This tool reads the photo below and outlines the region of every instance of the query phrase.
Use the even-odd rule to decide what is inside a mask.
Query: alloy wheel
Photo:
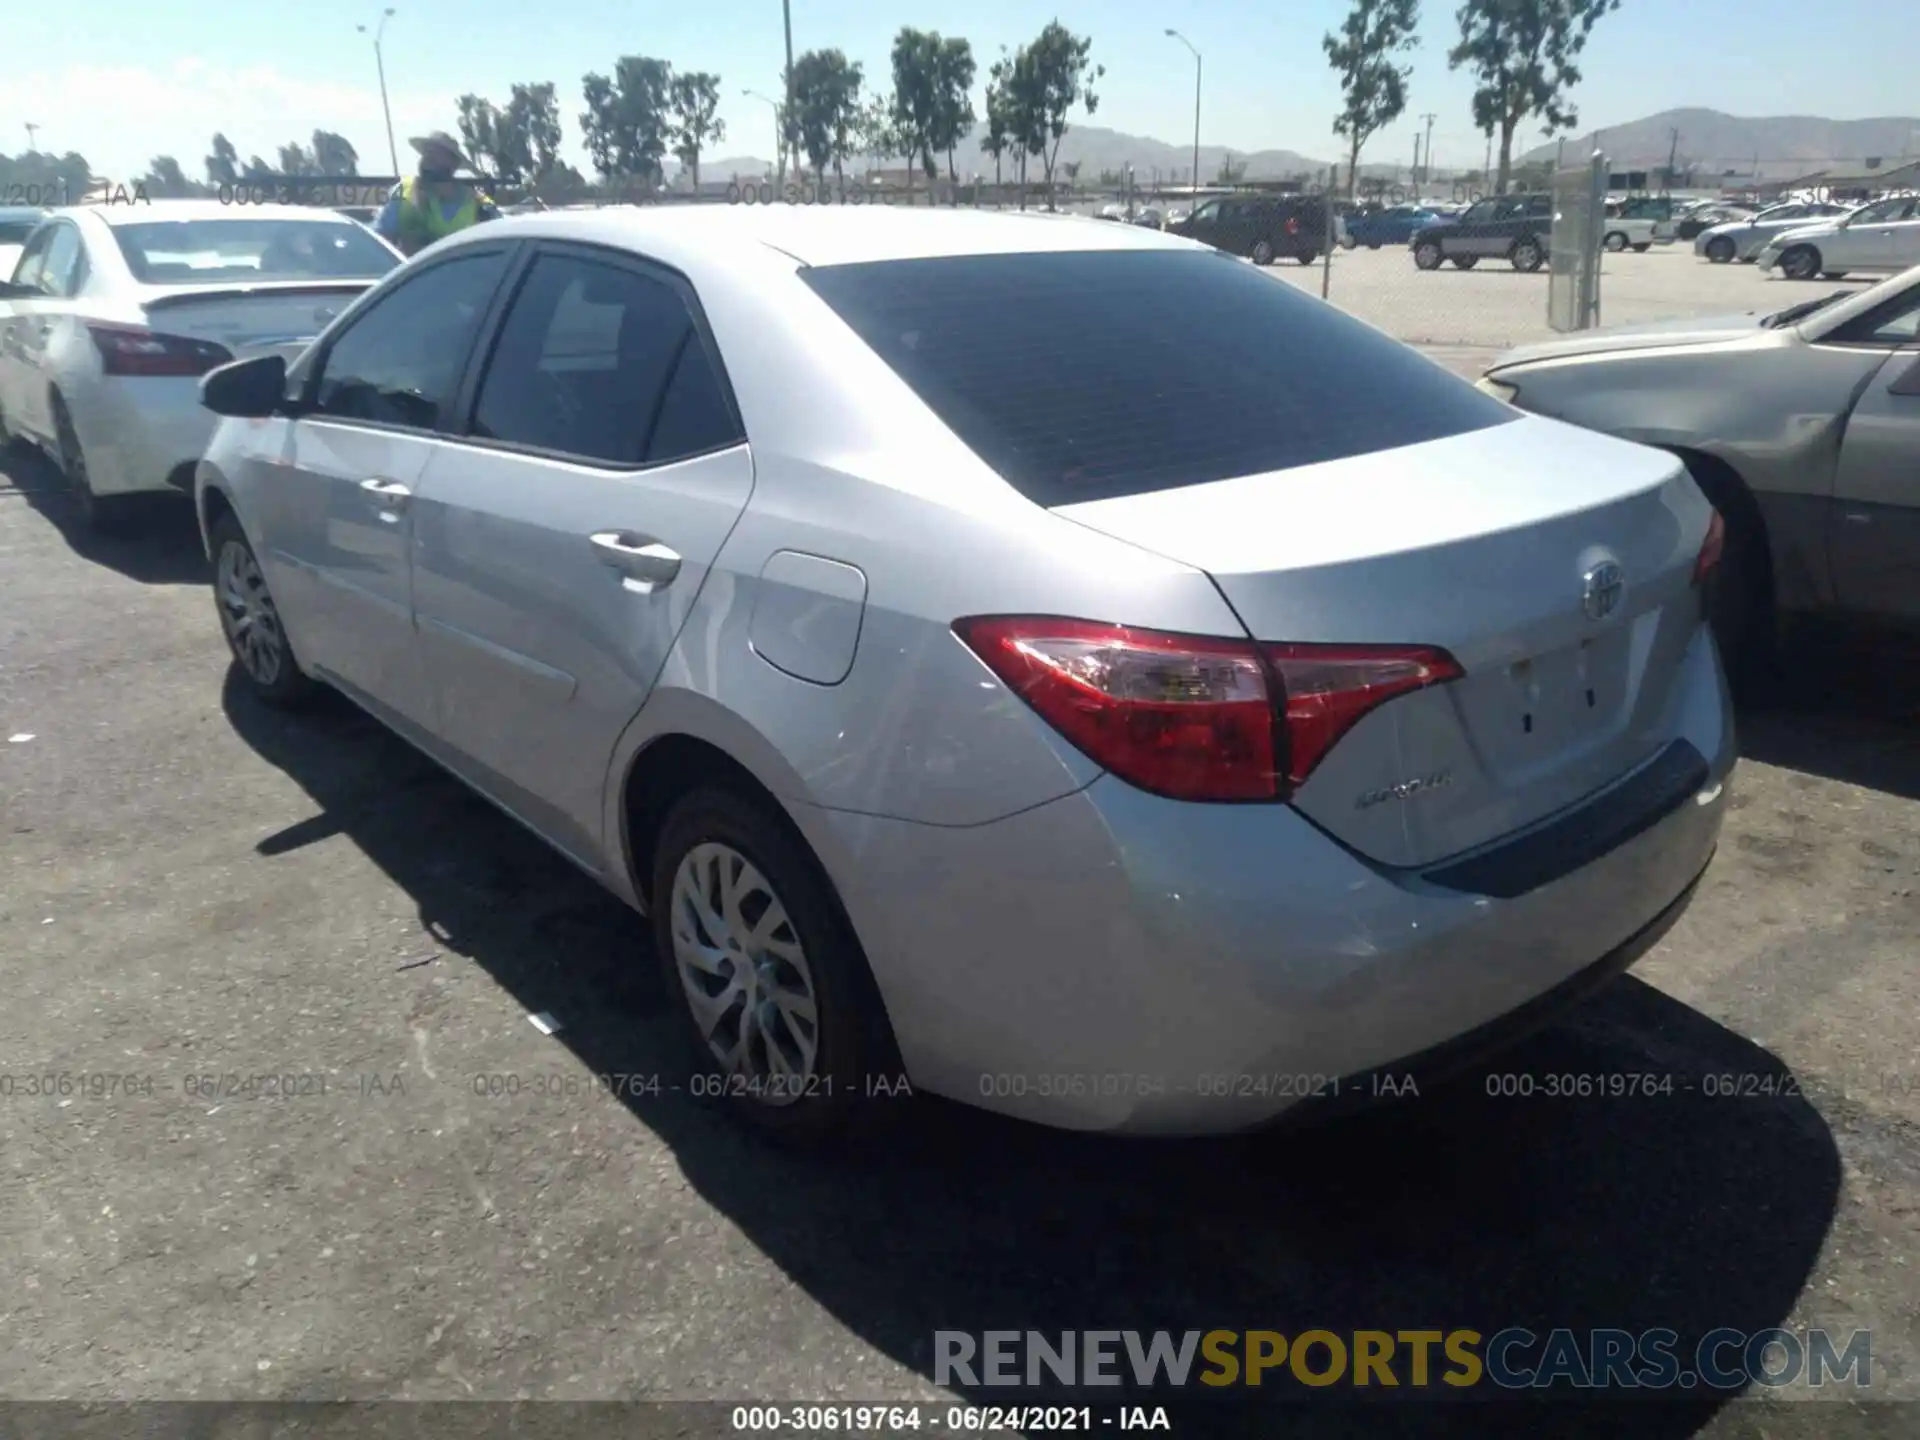
[[[817,992],[801,940],[785,906],[761,871],[737,849],[711,840],[691,847],[676,868],[671,889],[669,924],[675,964],[697,1031],[724,1073],[748,1078],[750,1096],[773,1105],[789,1104],[808,1093],[806,1082],[816,1075],[820,1034]]]
[[[283,628],[255,557],[245,545],[229,539],[222,547],[218,563],[216,591],[224,630],[234,654],[254,683],[269,688],[277,681],[286,662],[286,646]]]

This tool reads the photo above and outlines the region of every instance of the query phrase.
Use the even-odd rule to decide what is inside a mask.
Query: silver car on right
[[[1796,202],[1776,205],[1749,217],[1717,225],[1702,231],[1694,239],[1694,254],[1715,263],[1752,262],[1775,236],[1795,228],[1847,213],[1850,207],[1824,202]]]
[[[1865,290],[1841,289],[1776,310],[1590,331],[1510,351],[1485,372],[1480,388],[1524,410],[1655,446],[1679,456],[1726,522],[1725,555],[1712,618],[1730,668],[1759,675],[1755,665],[1782,620],[1826,612],[1920,633],[1920,266]]]

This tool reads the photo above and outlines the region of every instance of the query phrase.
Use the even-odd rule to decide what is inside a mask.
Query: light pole
[[[1175,29],[1167,28],[1165,32],[1167,36],[1179,40],[1193,55],[1196,65],[1194,133],[1193,142],[1193,180],[1194,204],[1198,202],[1199,174],[1199,158],[1202,66],[1202,56],[1192,42]]]
[[[784,186],[784,177],[786,165],[785,137],[780,104],[772,98],[752,89],[743,89],[742,96],[757,99],[769,105],[773,112],[776,126],[776,150],[777,184]]]
[[[396,180],[404,179],[398,161],[384,69],[382,41],[385,24],[397,13],[394,7],[386,7],[377,25],[371,33],[366,25],[355,26],[359,33],[372,35],[390,155],[390,160]]]
[[[784,107],[777,115],[783,145],[791,128],[791,123],[794,115],[793,48],[790,0],[782,0],[786,63],[783,78]],[[799,180],[799,156],[796,144],[794,156],[796,175]],[[784,150],[781,171],[781,183],[784,184]]]

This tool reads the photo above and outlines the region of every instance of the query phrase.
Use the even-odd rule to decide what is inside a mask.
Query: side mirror
[[[200,404],[215,414],[238,418],[265,418],[285,408],[286,362],[282,355],[270,354],[227,363],[207,373],[200,382]]]

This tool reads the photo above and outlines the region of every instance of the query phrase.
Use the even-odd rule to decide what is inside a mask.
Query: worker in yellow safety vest
[[[373,228],[409,257],[438,240],[481,222],[498,218],[497,208],[479,192],[475,180],[455,178],[458,171],[473,168],[457,141],[446,132],[438,131],[409,141],[420,156],[418,172],[394,187]]]

